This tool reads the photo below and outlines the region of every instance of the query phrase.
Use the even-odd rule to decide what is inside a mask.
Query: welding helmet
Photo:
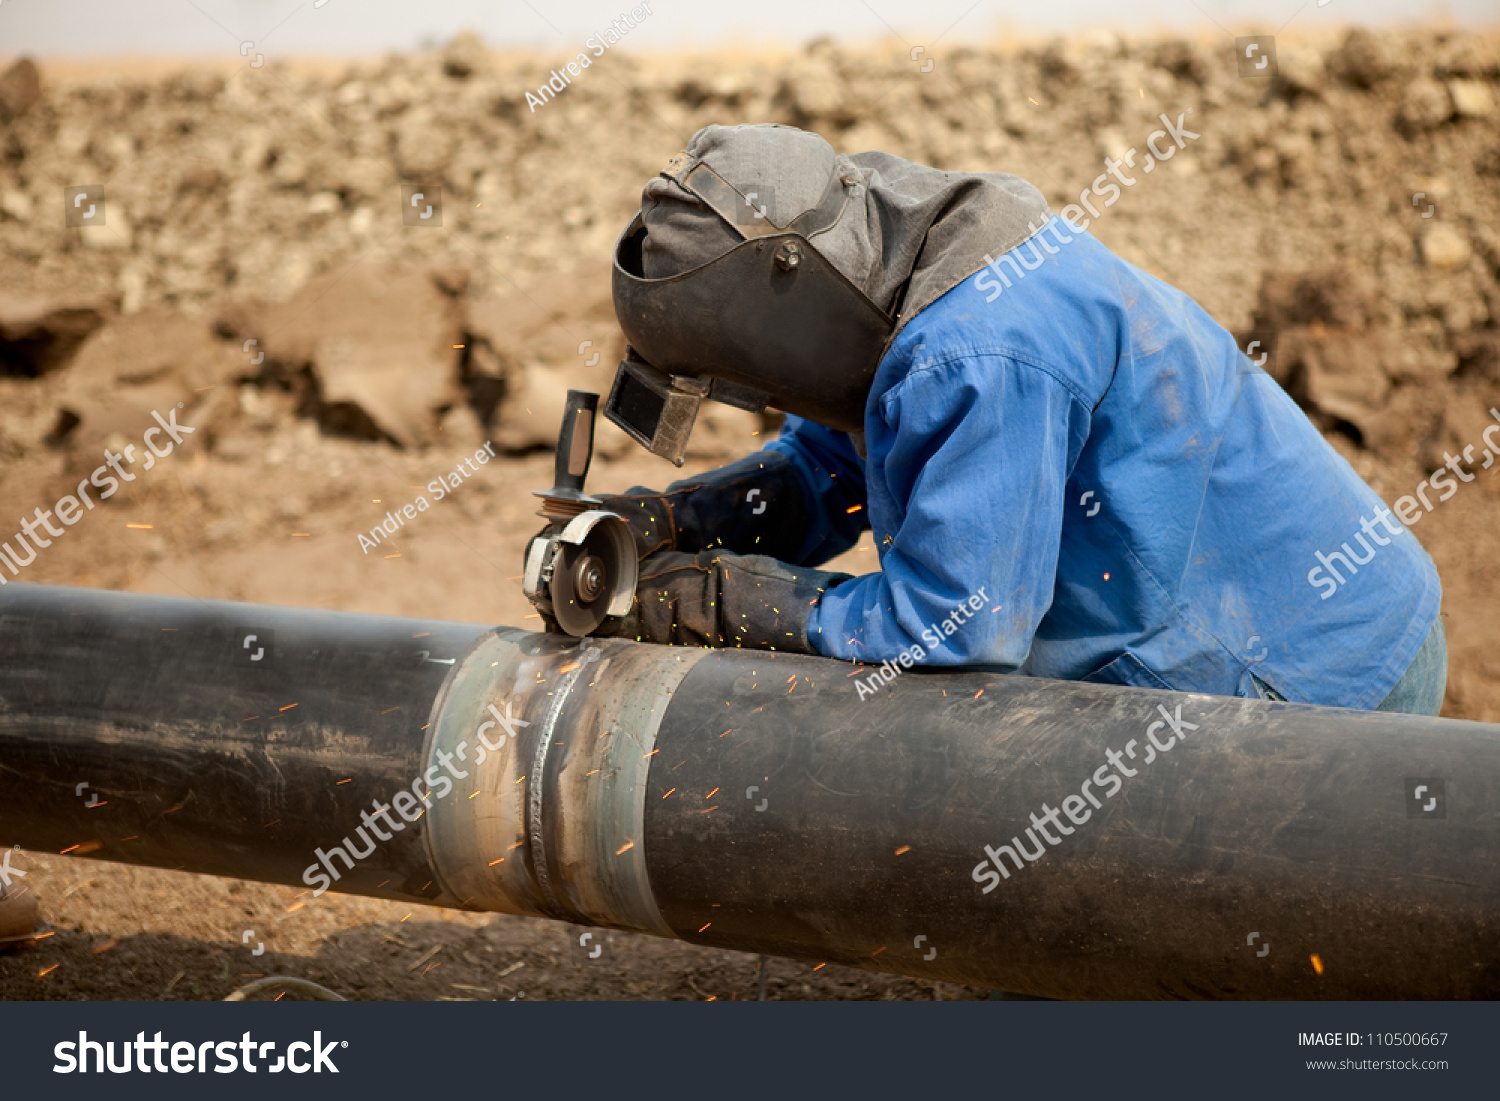
[[[845,432],[860,433],[872,379],[895,329],[895,321],[819,252],[814,241],[847,217],[863,217],[862,203],[854,200],[861,180],[856,169],[836,166],[819,201],[781,226],[773,223],[765,207],[736,189],[702,159],[685,152],[673,158],[662,173],[720,216],[740,240],[717,258],[664,278],[646,278],[642,261],[647,225],[639,212],[622,233],[613,255],[613,299],[617,317],[628,344],[605,406],[605,416],[648,449],[681,466],[698,408],[705,398],[759,413],[767,405]]]

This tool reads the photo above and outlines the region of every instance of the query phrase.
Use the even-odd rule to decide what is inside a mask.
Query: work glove
[[[741,554],[765,555],[785,561],[797,558],[810,526],[804,492],[792,462],[782,452],[771,450],[755,453],[718,470],[674,483],[663,492],[635,486],[624,494],[603,498],[604,507],[622,516],[630,527],[641,561],[661,551],[678,551],[691,554],[711,547]]]
[[[738,555],[719,550],[693,552],[663,551],[650,555],[642,563],[634,608],[626,617],[609,617],[593,634],[673,645],[756,648],[787,652],[816,653],[806,632],[812,611],[826,590],[851,579],[851,575],[791,566],[765,555]]]

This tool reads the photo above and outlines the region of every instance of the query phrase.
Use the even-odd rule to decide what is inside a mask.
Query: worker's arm
[[[605,498],[606,507],[623,515],[632,528],[640,558],[662,551],[696,552],[710,549],[765,556],[795,564],[820,563],[853,546],[866,523],[863,467],[846,434],[789,415],[780,438],[756,453],[717,470],[670,484],[664,492],[636,487],[619,496]]]
[[[829,588],[812,611],[807,634],[816,653],[878,662],[920,645],[920,664],[1020,666],[1053,595],[1064,511],[1065,486],[1089,431],[1090,407],[1044,367],[995,354],[961,356],[914,372],[881,397],[878,417],[871,418],[869,446],[881,469],[871,469],[873,534],[882,554],[882,570]],[[954,609],[978,595],[983,608],[945,623]]]

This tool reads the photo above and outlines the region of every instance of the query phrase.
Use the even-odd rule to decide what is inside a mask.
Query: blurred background
[[[37,553],[20,580],[522,625],[536,622],[518,582],[567,387],[605,389],[622,348],[609,299],[609,252],[648,179],[704,124],[775,121],[818,131],[844,153],[878,148],[942,168],[1010,171],[1035,183],[1061,211],[1116,158],[1180,115],[1196,136],[1095,218],[1090,231],[1123,257],[1189,293],[1258,357],[1376,492],[1393,503],[1500,419],[1500,53],[1494,3],[1234,3],[764,2],[737,8],[652,0],[649,10],[588,3],[349,0],[0,0],[0,542],[172,410],[194,433]],[[0,962],[0,997],[220,998],[257,973],[303,974],[353,997],[746,997],[759,983],[756,958],[618,935],[592,960],[564,925],[452,913],[28,853],[20,861],[56,935]],[[1500,616],[1494,534],[1500,527],[1500,475],[1485,469],[1414,525],[1442,575],[1451,665],[1446,715],[1500,722],[1500,658],[1487,627]],[[777,420],[719,407],[694,434],[690,465],[679,472],[604,426],[589,486],[598,493],[661,484],[759,448]],[[769,997],[975,997],[983,992],[771,960]],[[503,455],[372,552],[357,538],[488,439]],[[857,574],[879,568],[869,538],[834,565]],[[565,85],[553,75],[583,51],[592,63]],[[596,57],[586,40],[614,26],[618,40]],[[436,216],[412,218],[413,192]]]

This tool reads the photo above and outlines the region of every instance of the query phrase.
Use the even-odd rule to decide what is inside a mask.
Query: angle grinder
[[[584,481],[592,458],[594,425],[600,395],[569,389],[556,450],[554,487],[534,493],[544,501],[538,514],[548,521],[547,527],[528,544],[522,590],[531,602],[570,636],[586,637],[609,615],[624,616],[631,611],[639,576],[635,543],[625,519],[603,508],[603,502],[582,492]]]

